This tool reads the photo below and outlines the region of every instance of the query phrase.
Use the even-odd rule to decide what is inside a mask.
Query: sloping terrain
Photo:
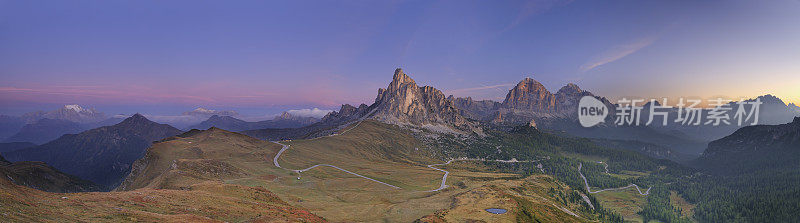
[[[152,141],[179,134],[181,131],[168,125],[152,122],[137,114],[120,123],[112,126],[101,127],[83,132],[79,134],[69,134],[45,144],[38,146],[2,154],[10,161],[42,161],[64,172],[101,185],[106,189],[112,189],[120,183],[129,170],[131,164],[143,155],[146,149]]]
[[[566,186],[557,187],[552,177],[542,175],[527,180],[516,174],[499,173],[490,169],[461,164],[443,167],[452,172],[443,190],[433,192],[442,182],[442,173],[426,166],[443,161],[431,159],[438,150],[427,147],[415,138],[413,130],[369,120],[349,126],[332,136],[304,140],[282,141],[287,147],[216,128],[203,131],[196,130],[163,140],[153,145],[144,157],[136,162],[130,175],[117,190],[122,191],[149,189],[191,189],[193,185],[215,182],[265,188],[272,191],[292,205],[307,208],[313,213],[333,221],[356,222],[374,222],[379,221],[408,222],[458,206],[454,216],[464,216],[458,210],[487,213],[483,209],[490,207],[480,199],[464,199],[460,202],[455,202],[466,194],[476,194],[494,191],[507,195],[533,179],[542,179],[565,194],[569,191]],[[549,195],[534,193],[527,195],[516,194],[512,198],[504,195],[497,198],[510,201],[508,208],[515,211],[500,217],[515,220],[517,213],[523,210],[537,213],[538,219],[566,219],[563,221],[583,221],[597,218],[596,212],[579,210],[582,200],[562,201]],[[345,171],[350,171],[397,187],[391,187],[356,176]],[[545,191],[549,188],[537,185],[530,190]],[[314,167],[298,173],[286,169],[303,169]],[[320,164],[327,164],[332,166],[316,166]],[[276,161],[282,168],[276,167]]]
[[[4,140],[4,142],[29,142],[37,144],[42,144],[52,140],[56,139],[65,134],[74,134],[86,130],[85,127],[75,122],[57,119],[49,119],[45,118],[26,125],[21,128],[20,131]]]
[[[50,166],[42,162],[37,162],[25,161],[13,163],[7,161],[0,155],[0,178],[6,179],[18,185],[26,186],[32,188],[50,192],[57,192],[66,193],[75,192],[96,191],[100,190],[100,186],[95,184],[61,172]]]
[[[795,172],[800,166],[800,117],[796,117],[793,122],[779,125],[760,125],[743,127],[732,134],[721,139],[710,142],[702,156],[693,163],[698,166],[714,173],[724,174],[749,173],[758,170],[790,171]]]
[[[63,194],[45,192],[22,186],[15,185],[3,177],[0,181],[0,219],[5,222],[245,222],[325,222],[325,220],[301,208],[292,207],[272,193],[261,188],[248,187],[210,182],[196,185],[184,190],[164,190],[146,189],[122,192],[100,192]]]
[[[793,122],[779,125],[762,125],[743,127],[732,134],[721,139],[711,142],[702,157],[693,162],[706,174],[700,174],[690,179],[683,180],[674,186],[688,202],[698,204],[693,210],[695,220],[713,222],[791,222],[800,219],[800,199],[796,199],[800,193],[800,117],[796,117]]]
[[[272,170],[270,159],[281,147],[277,144],[260,140],[238,133],[231,132],[217,128],[211,128],[207,130],[194,130],[160,141],[147,150],[146,155],[134,163],[131,172],[120,186],[115,190],[122,191],[144,188],[165,189],[178,189],[188,187],[195,183],[246,178],[269,178],[267,171]]]
[[[36,146],[37,145],[29,142],[11,142],[9,143],[0,143],[0,153],[3,153],[27,148]]]

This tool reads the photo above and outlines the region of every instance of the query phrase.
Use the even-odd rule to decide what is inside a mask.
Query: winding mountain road
[[[647,196],[652,188],[653,187],[650,187],[643,193],[639,186],[635,184],[631,184],[625,187],[613,188],[604,189],[596,191],[591,191],[590,187],[589,186],[588,181],[581,171],[582,167],[582,163],[579,163],[579,167],[578,169],[580,176],[583,180],[585,184],[586,188],[589,193],[599,193],[605,191],[621,190],[626,189],[631,187],[635,187],[640,195]],[[607,170],[606,168],[606,173],[608,173]],[[607,165],[606,163],[606,167],[607,169]]]
[[[537,162],[541,160],[541,159],[536,160],[522,161],[516,160],[514,157],[510,160],[494,160],[478,159],[460,158],[458,159],[451,159],[446,162],[447,163],[436,164],[426,165],[430,168],[439,171],[444,172],[444,175],[443,175],[441,184],[439,188],[433,190],[425,191],[423,192],[434,192],[439,191],[448,187],[446,184],[446,181],[449,174],[449,171],[448,171],[434,167],[434,166],[447,165],[451,163],[453,161],[488,161],[499,162],[510,163],[533,162]]]
[[[600,161],[599,161],[596,163],[604,164],[605,173],[608,174],[609,174],[608,165],[607,163]]]
[[[369,180],[375,182],[397,189],[401,189],[401,188],[390,184],[373,179],[342,168],[333,165],[327,164],[317,164],[307,168],[298,170],[281,167],[278,161],[280,155],[287,150],[291,146],[276,142],[272,142],[280,145],[284,147],[277,153],[273,160],[275,166],[279,168],[295,172],[298,174],[298,180],[300,177],[300,173],[310,170],[314,168],[324,166],[331,167],[349,174]]]
[[[397,189],[401,189],[400,187],[370,178],[348,170],[333,165],[327,164],[317,164],[307,168],[297,170],[281,167],[278,161],[279,157],[287,150],[291,147],[276,141],[271,142],[278,144],[282,146],[281,150],[279,151],[273,159],[273,163],[276,167],[287,170],[295,172],[298,174],[298,180],[300,177],[300,173],[310,170],[317,167],[324,166],[334,168],[349,174],[369,180],[378,183]],[[355,128],[376,110],[373,110],[358,119],[353,127],[346,129],[339,133],[335,133],[328,135],[317,137],[308,140],[313,140],[321,138],[329,137],[343,134]],[[344,124],[345,126],[353,123]]]
[[[279,157],[287,150],[291,147],[276,141],[271,141],[282,146],[282,147],[273,159],[273,163],[276,167],[298,173],[298,180],[300,177],[300,173],[310,170],[317,167],[324,166],[331,167],[349,174],[359,177],[397,189],[401,189],[400,187],[370,178],[348,170],[329,164],[317,164],[307,168],[298,170],[281,167],[278,161]],[[509,163],[532,162],[537,162],[541,160],[520,161],[513,158],[510,160],[495,160],[475,159],[461,158],[459,159],[452,159],[444,163],[426,165],[430,168],[439,171],[444,172],[440,186],[435,189],[422,192],[436,192],[447,188],[446,181],[449,175],[449,171],[437,168],[435,166],[447,165],[454,161],[491,161]],[[308,140],[313,140],[332,136],[341,135],[355,128],[375,111],[374,110],[358,119],[353,127],[346,129],[339,133],[335,133],[328,135],[316,137]]]
[[[452,158],[451,160],[447,161],[449,162],[439,164],[435,164],[427,165],[429,168],[440,171],[444,172],[444,175],[443,175],[441,184],[439,188],[433,190],[425,191],[426,192],[434,192],[439,191],[448,187],[446,184],[446,181],[449,174],[449,171],[448,171],[434,167],[435,166],[443,165],[447,165],[454,161]]]

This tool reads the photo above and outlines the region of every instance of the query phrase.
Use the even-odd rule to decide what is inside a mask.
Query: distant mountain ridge
[[[249,122],[229,116],[224,116],[214,115],[199,124],[188,127],[188,129],[206,129],[214,127],[236,132],[249,130],[271,128],[297,128],[309,125],[318,122],[319,119],[312,117],[305,117],[293,115],[287,112],[283,112],[281,115],[271,120],[260,121],[256,122]]]
[[[252,137],[270,141],[277,140],[294,139],[307,138],[332,134],[344,127],[348,124],[363,118],[368,115],[371,110],[369,106],[362,104],[357,107],[347,104],[343,104],[339,110],[328,113],[317,122],[307,126],[296,128],[268,128],[243,131],[241,132]]]
[[[497,124],[509,124],[513,125],[526,124],[533,120],[546,126],[549,119],[554,119],[577,120],[578,101],[585,96],[593,96],[602,101],[611,111],[615,106],[605,98],[595,96],[591,92],[580,89],[576,84],[570,83],[562,87],[555,94],[548,91],[544,85],[532,78],[525,78],[509,90],[503,102],[497,102],[489,100],[475,101],[470,97],[462,98],[458,98],[450,97],[456,107],[462,110],[465,115],[473,119],[480,120]]]
[[[15,134],[4,140],[4,142],[31,142],[37,144],[42,144],[66,134],[74,134],[86,130],[85,127],[78,123],[69,120],[44,118],[29,124],[23,126],[18,133]]]
[[[32,123],[44,118],[51,119],[62,120],[66,120],[78,123],[87,123],[98,122],[102,121],[107,118],[104,113],[98,111],[93,108],[84,108],[79,105],[75,104],[65,105],[61,108],[56,110],[46,112],[42,111],[27,113],[21,116],[22,119],[26,121],[26,123]]]
[[[11,142],[9,143],[0,143],[0,153],[10,152],[12,151],[33,147],[38,145],[28,142]]]
[[[234,116],[239,115],[239,113],[235,111],[220,111],[199,107],[191,111],[184,112],[182,113],[183,115],[194,116],[203,116],[207,117],[215,115],[222,116]]]
[[[57,168],[62,171],[99,184],[109,189],[116,186],[128,172],[131,164],[143,155],[146,148],[150,146],[151,142],[179,134],[183,132],[169,125],[154,123],[138,113],[115,125],[97,128],[77,134],[68,134],[42,145],[21,150],[14,151],[3,154],[10,161],[43,161]]]
[[[0,115],[0,141],[1,141],[19,132],[26,123],[22,118],[15,116],[4,115]]]
[[[57,138],[65,134],[71,134],[102,126],[112,125],[118,123],[121,119],[113,117],[109,118],[103,113],[91,108],[84,108],[76,104],[65,105],[59,109],[51,111],[40,111],[27,113],[20,116],[12,116],[0,115],[0,141],[5,142],[30,142],[38,144],[42,144]]]

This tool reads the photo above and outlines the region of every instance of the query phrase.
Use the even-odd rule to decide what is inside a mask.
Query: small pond
[[[486,211],[494,214],[503,214],[507,212],[507,210],[506,209],[496,208],[488,208],[490,209],[486,209]]]

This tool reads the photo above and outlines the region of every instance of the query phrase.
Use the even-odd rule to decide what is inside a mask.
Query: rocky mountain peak
[[[390,84],[390,90],[393,83],[394,85],[395,86],[405,84],[412,84],[416,85],[414,80],[409,77],[409,76],[405,74],[401,68],[397,68],[394,73],[392,82]]]
[[[148,119],[139,113],[137,113],[122,121],[125,122],[133,122],[150,121]]]
[[[525,78],[509,91],[503,103],[503,107],[510,109],[516,109],[531,110],[535,112],[549,112],[554,111],[555,99],[554,95],[550,92],[539,82],[531,78]]]
[[[331,112],[325,115],[319,122],[326,123],[341,123],[359,118],[367,114],[368,106],[362,103],[359,107],[355,107],[349,104],[343,104],[339,110]]]
[[[514,89],[530,91],[535,92],[549,92],[545,87],[544,85],[532,78],[528,77],[519,82],[515,87]]]
[[[576,84],[570,83],[566,85],[558,90],[556,94],[578,94],[582,92],[583,92]]]
[[[763,104],[771,104],[785,106],[786,104],[779,98],[770,94],[766,94],[768,95],[764,95],[757,97]],[[749,100],[747,101],[753,101],[753,99]]]
[[[176,132],[180,133],[180,131],[171,126],[164,124],[160,124],[152,121],[148,119],[144,116],[138,113],[137,113],[127,118],[121,122],[115,125],[102,127],[97,129],[109,128],[112,129],[123,129],[127,131],[138,132],[149,135],[154,133],[148,131],[155,131],[155,129],[172,132]]]
[[[395,70],[392,81],[386,89],[379,89],[378,94],[375,100],[375,111],[373,117],[378,120],[390,123],[403,124],[423,125],[428,124],[441,124],[463,129],[473,129],[472,123],[467,122],[454,105],[452,100],[450,100],[439,90],[433,87],[429,86],[418,87],[414,80],[404,73],[401,68]]]

